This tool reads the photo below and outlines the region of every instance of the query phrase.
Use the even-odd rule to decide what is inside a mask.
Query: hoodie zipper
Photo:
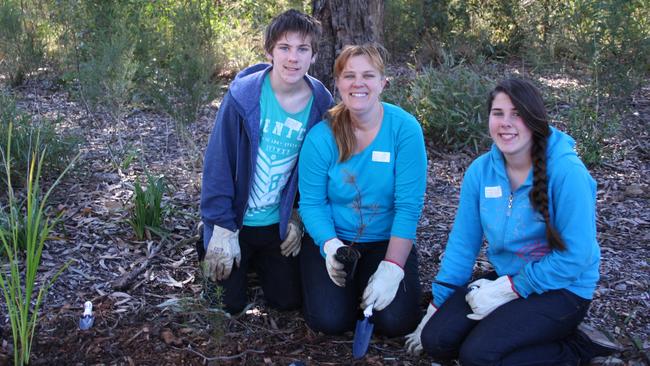
[[[514,194],[515,193],[511,192],[508,198],[507,213],[507,217],[510,217],[512,210],[512,206],[513,202]]]

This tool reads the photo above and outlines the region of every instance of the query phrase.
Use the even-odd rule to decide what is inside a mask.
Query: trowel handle
[[[83,316],[92,316],[92,302],[90,301],[86,301],[84,304],[84,309]]]
[[[364,316],[364,317],[369,318],[373,313],[373,304],[371,304],[366,307],[363,312]]]

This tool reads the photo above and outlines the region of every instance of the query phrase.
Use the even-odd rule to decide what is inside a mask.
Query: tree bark
[[[328,89],[334,93],[334,82],[332,74],[335,59],[345,45],[354,44],[361,44],[369,42],[382,42],[383,35],[384,0],[312,0],[313,16],[321,22],[323,29],[323,34],[319,44],[319,49],[316,61],[312,68],[312,75],[321,80]]]

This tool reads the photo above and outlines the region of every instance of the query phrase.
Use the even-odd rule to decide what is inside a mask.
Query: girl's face
[[[528,128],[523,119],[513,104],[509,96],[503,92],[499,92],[494,97],[491,108],[489,118],[489,132],[491,137],[506,159],[520,158],[529,159],[530,157],[532,145],[532,131]]]
[[[350,57],[347,61],[344,68],[336,80],[336,84],[343,103],[353,113],[363,113],[369,111],[379,103],[380,95],[386,83],[386,79],[382,74],[370,61],[366,56],[361,55]]]

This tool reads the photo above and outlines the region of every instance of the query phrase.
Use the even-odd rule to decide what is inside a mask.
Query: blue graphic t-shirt
[[[296,113],[289,113],[285,111],[277,100],[271,86],[269,75],[267,75],[263,83],[260,101],[261,113],[260,128],[261,134],[258,155],[253,184],[248,201],[248,208],[244,218],[244,226],[262,226],[274,224],[279,222],[279,205],[281,193],[296,163],[300,149],[306,133],[306,127],[313,99],[313,95],[303,110]]]

